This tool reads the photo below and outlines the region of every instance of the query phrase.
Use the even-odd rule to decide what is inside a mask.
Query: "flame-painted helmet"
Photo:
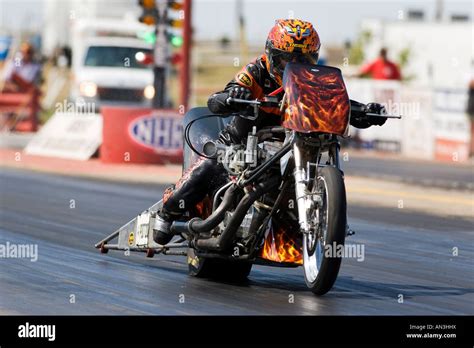
[[[278,84],[282,84],[282,77],[285,66],[289,62],[298,62],[316,64],[319,56],[320,42],[319,36],[311,23],[302,20],[294,19],[280,19],[275,21],[275,24],[268,35],[265,48],[266,60],[266,65],[270,74]]]

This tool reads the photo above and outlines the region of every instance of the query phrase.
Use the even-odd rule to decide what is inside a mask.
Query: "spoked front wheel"
[[[312,191],[316,194],[319,193],[322,199],[321,203],[314,207],[314,211],[310,215],[319,222],[311,233],[304,233],[303,238],[303,265],[306,283],[313,293],[317,295],[323,295],[331,289],[337,277],[341,262],[341,253],[337,251],[344,245],[346,226],[346,198],[344,182],[340,172],[336,167],[326,166],[321,169],[316,180]]]

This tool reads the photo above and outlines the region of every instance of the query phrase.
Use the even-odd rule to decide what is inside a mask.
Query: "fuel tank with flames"
[[[286,107],[283,116],[282,126],[295,131],[303,133],[317,132],[334,134],[343,136],[348,126],[350,113],[350,102],[342,76],[341,71],[337,68],[325,66],[296,63],[288,63],[285,69],[283,79],[283,87],[286,94]]]

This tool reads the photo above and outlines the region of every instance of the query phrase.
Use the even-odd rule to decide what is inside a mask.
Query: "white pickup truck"
[[[150,106],[155,92],[153,86],[153,73],[151,67],[142,63],[146,56],[152,54],[152,45],[137,37],[137,34],[149,29],[144,27],[139,23],[135,23],[109,20],[98,22],[80,22],[76,28],[73,49],[73,82],[70,93],[70,97],[78,106],[97,111],[105,104],[119,105]]]

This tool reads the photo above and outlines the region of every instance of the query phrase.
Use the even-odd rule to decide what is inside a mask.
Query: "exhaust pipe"
[[[211,231],[213,229],[220,223],[224,220],[225,215],[226,211],[230,210],[235,197],[236,189],[240,189],[236,184],[232,184],[226,191],[222,200],[220,204],[207,219],[203,220],[197,217],[185,222],[179,221],[175,221],[171,226],[172,232],[177,233],[186,233],[197,234]]]
[[[219,236],[206,239],[198,239],[196,242],[196,246],[205,250],[225,251],[230,247],[237,230],[240,226],[243,219],[252,205],[259,197],[275,188],[279,185],[280,181],[278,177],[272,177],[271,179],[263,183],[258,184],[255,189],[246,194],[239,203],[223,233]]]

